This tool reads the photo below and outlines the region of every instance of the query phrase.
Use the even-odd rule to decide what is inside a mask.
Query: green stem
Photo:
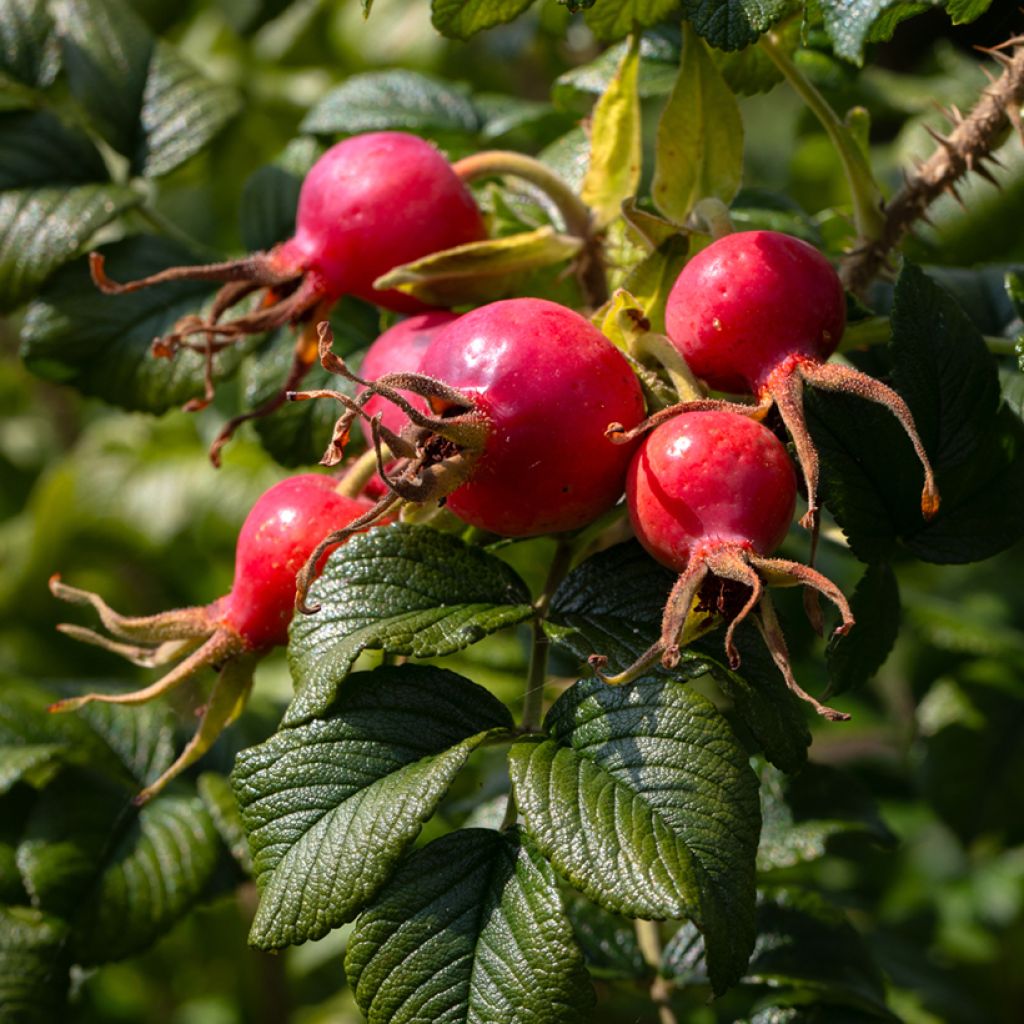
[[[864,154],[850,132],[815,86],[806,78],[780,44],[776,34],[770,32],[760,38],[759,45],[818,119],[835,147],[842,163],[852,197],[855,227],[860,238],[873,240],[881,237],[885,222],[882,210],[883,198]]]
[[[672,986],[670,981],[662,976],[660,972],[661,967],[662,949],[660,927],[657,921],[637,920],[634,923],[638,942],[645,961],[654,972],[654,978],[650,987],[650,996],[658,1011],[659,1024],[677,1024],[677,1020],[670,1001]]]
[[[607,283],[602,263],[600,245],[595,235],[592,211],[561,177],[540,161],[527,155],[510,151],[494,150],[475,154],[458,161],[452,166],[457,175],[466,183],[482,178],[512,176],[527,182],[542,191],[554,204],[563,218],[567,231],[584,241],[585,247],[579,275],[589,304],[596,309],[608,299]]]

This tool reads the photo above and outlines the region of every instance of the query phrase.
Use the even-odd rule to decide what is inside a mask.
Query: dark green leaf
[[[76,920],[73,944],[76,960],[85,965],[119,959],[137,953],[171,928],[199,899],[216,866],[222,848],[217,831],[201,800],[195,796],[160,795],[141,808],[136,817],[106,858],[101,872]]]
[[[60,57],[46,0],[5,0],[0,25],[0,73],[32,88],[45,88],[52,83],[59,69]]]
[[[140,201],[140,197],[132,188],[110,184],[89,184],[72,187],[25,188],[0,193],[0,312],[15,308],[31,297],[52,272],[79,253],[97,230]]]
[[[774,989],[787,988],[813,993],[832,1004],[847,1005],[886,1019],[894,1019],[886,1008],[884,980],[864,940],[840,911],[813,892],[796,889],[771,889],[759,893],[757,911],[757,942],[742,983],[746,985],[763,985]],[[682,985],[702,980],[701,943],[692,926],[686,925],[665,946],[662,972]]]
[[[101,155],[86,135],[63,125],[55,116],[45,111],[27,112],[0,113],[0,191],[46,185],[105,182],[109,177]]]
[[[377,903],[360,917],[347,947],[345,969],[357,1001],[369,1024],[455,1024],[521,1020],[547,1024],[583,1024],[589,1020],[594,997],[550,868],[515,831],[505,833],[476,829],[456,832],[439,839],[412,856],[383,891]]]
[[[483,94],[474,96],[474,101],[482,120],[480,138],[490,145],[497,145],[518,150],[534,151],[572,127],[575,119],[566,112],[555,109],[550,103],[524,99],[520,97],[501,94]]]
[[[683,16],[691,20],[698,34],[716,49],[729,51],[740,49],[754,42],[758,37],[792,8],[791,0],[682,0]]]
[[[583,951],[589,971],[598,977],[634,980],[647,977],[651,972],[638,942],[634,923],[618,915],[614,915],[579,895],[573,893],[566,905],[575,936]]]
[[[609,671],[621,671],[634,662],[659,637],[663,608],[674,580],[673,574],[653,561],[635,542],[614,547],[584,562],[566,579],[553,597],[550,621],[557,626],[552,639],[585,662],[593,652],[607,656]],[[810,737],[801,703],[791,694],[751,627],[740,627],[736,640],[744,661],[740,671],[732,671],[725,665],[718,631],[683,650],[681,663],[672,673],[678,679],[692,678],[711,672],[768,758],[786,771],[796,771],[804,762]]]
[[[24,779],[31,781],[59,760],[66,749],[62,744],[9,744],[0,742],[0,794],[6,793],[16,784]]]
[[[532,4],[534,0],[431,0],[432,23],[437,30],[447,37],[464,40],[481,30],[514,20]]]
[[[62,953],[68,926],[62,921],[25,907],[0,907],[0,1018],[7,1024],[46,1024],[65,1019],[65,1005],[69,986],[68,965]]]
[[[369,902],[390,876],[474,748],[489,736],[514,726],[508,710],[484,689],[453,673],[432,667],[406,665],[353,675],[323,715],[304,725],[281,731],[264,743],[240,753],[232,777],[251,847],[261,899],[249,940],[260,948],[271,949],[320,937],[351,918]]]
[[[705,198],[716,198],[728,204],[738,192],[743,172],[743,125],[736,98],[715,66],[703,41],[692,31],[687,31],[677,79],[658,123],[654,179],[651,186],[652,199],[659,210],[675,223],[683,223],[697,202]]]
[[[584,14],[588,26],[600,40],[610,40],[619,39],[636,29],[650,27],[664,20],[680,7],[680,0],[597,0]]]
[[[896,838],[883,821],[869,792],[854,776],[830,766],[808,763],[797,775],[785,775],[767,764],[761,770],[761,804],[763,824],[757,860],[759,872],[788,868],[842,851],[851,843],[863,844],[865,840],[884,846],[894,846]]]
[[[356,537],[335,551],[309,593],[309,603],[322,606],[315,615],[297,615],[292,623],[289,656],[297,693],[286,714],[286,724],[295,725],[326,710],[360,652],[369,649],[426,658],[453,653],[504,627],[524,621],[532,615],[529,592],[521,580],[505,563],[452,537],[429,528],[398,525],[375,529]]]
[[[827,649],[830,694],[840,694],[863,685],[874,675],[886,660],[896,640],[900,626],[901,610],[898,583],[890,566],[884,563],[876,563],[868,566],[858,583],[850,602],[857,625],[847,636],[832,636]]]
[[[213,772],[205,772],[197,779],[197,791],[221,839],[244,872],[251,875],[253,871],[252,859],[239,806],[227,777]]]
[[[738,95],[747,96],[767,92],[782,80],[782,74],[764,50],[755,43],[735,51],[712,50],[711,57],[729,88]],[[793,20],[793,31],[785,35],[794,38],[794,45],[799,39],[799,21]]]
[[[291,237],[294,232],[297,203],[303,178],[278,166],[268,165],[255,170],[246,181],[242,191],[240,214],[242,240],[245,248],[250,251],[264,251]]]
[[[331,91],[311,109],[300,124],[301,131],[324,135],[351,134],[370,131],[400,130],[433,134],[459,134],[475,137],[481,127],[480,114],[465,92],[443,81],[404,68],[354,75]]]
[[[831,39],[835,55],[858,64],[862,63],[864,46],[869,41],[878,41],[890,38],[899,22],[922,12],[936,5],[930,0],[923,2],[908,2],[904,0],[818,0],[826,31]]]
[[[165,174],[205,147],[239,107],[234,91],[208,82],[175,52],[169,44],[155,38],[147,26],[123,0],[56,0],[53,6],[71,91],[91,117],[97,129],[116,150],[130,159],[132,172],[152,178]]]
[[[150,350],[153,339],[169,331],[181,316],[197,312],[212,289],[206,281],[183,281],[164,284],[125,295],[111,296],[100,293],[92,282],[85,259],[62,269],[29,307],[22,330],[22,355],[29,367],[42,377],[71,384],[86,394],[93,395],[127,409],[163,412],[203,393],[203,355],[182,349],[172,361],[154,358]],[[194,263],[194,255],[174,242],[151,236],[135,236],[103,249],[108,274],[115,280],[131,280],[177,264]],[[214,357],[218,380],[228,375],[239,363],[241,352],[233,346]]]
[[[551,739],[518,742],[509,754],[513,791],[526,828],[546,857],[578,889],[607,909],[642,918],[690,918],[702,929],[711,950],[711,976],[715,991],[722,991],[741,975],[754,939],[754,861],[760,824],[755,779],[745,752],[712,704],[688,688],[672,682],[642,681],[616,689],[592,678],[578,682],[555,703],[544,722]]]

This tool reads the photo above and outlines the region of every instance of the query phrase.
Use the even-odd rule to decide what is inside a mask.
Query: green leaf
[[[578,191],[581,187],[588,166],[590,148],[589,137],[582,127],[576,127],[550,144],[539,154],[539,158],[550,167],[572,188]]]
[[[150,350],[153,339],[169,331],[181,316],[197,312],[211,292],[210,284],[202,281],[177,281],[118,296],[104,295],[93,285],[85,259],[61,269],[28,309],[22,329],[22,355],[30,369],[42,377],[72,385],[85,394],[98,397],[126,409],[161,413],[203,393],[203,355],[186,350],[179,351],[172,361],[154,358]],[[194,255],[176,243],[153,236],[133,236],[103,249],[108,274],[115,280],[129,280],[153,273],[170,266],[194,262]],[[242,352],[234,346],[214,357],[217,379],[224,379],[238,364]]]
[[[0,113],[0,191],[45,185],[105,182],[110,178],[100,153],[85,134],[65,126],[52,114],[44,111],[24,112]]]
[[[660,243],[657,248],[632,268],[623,282],[623,286],[637,301],[643,309],[652,331],[662,333],[665,329],[665,312],[668,296],[689,256],[690,244],[688,236],[676,233]]]
[[[376,289],[397,289],[431,305],[444,307],[493,301],[509,295],[529,272],[561,263],[573,258],[583,248],[583,240],[577,237],[558,233],[553,227],[546,225],[535,230],[505,237],[469,243],[435,253],[392,269],[373,283]]]
[[[595,106],[591,121],[591,145],[590,160],[581,195],[583,199],[593,210],[597,228],[605,227],[620,215],[622,202],[636,193],[641,173],[641,111],[638,91],[639,53],[640,38],[634,34],[611,81]]]
[[[110,184],[88,184],[75,187],[48,187],[19,189],[0,193],[0,312],[12,310],[26,301],[60,265],[77,255],[99,229],[139,202],[141,197],[131,188]]]
[[[33,776],[57,761],[66,748],[60,744],[21,744],[17,745],[0,743],[0,794],[6,793],[16,784],[24,779],[32,780]]]
[[[66,960],[62,954],[68,926],[62,921],[28,908],[0,906],[0,1018],[7,1024],[46,1024],[65,1019],[66,998],[70,982]]]
[[[931,0],[921,3],[906,2],[906,0],[818,0],[826,31],[833,44],[833,50],[836,55],[859,65],[863,62],[863,50],[867,41],[877,41],[889,38],[899,22],[924,11],[935,5]]]
[[[634,923],[618,915],[614,915],[579,895],[573,893],[566,906],[576,939],[583,951],[589,972],[600,978],[636,980],[648,977],[651,971],[640,948]]]
[[[705,45],[692,31],[687,31],[678,76],[658,124],[652,197],[657,208],[672,220],[682,224],[698,200],[715,197],[728,204],[736,194],[741,183],[743,166],[743,127],[736,99],[712,61]]]
[[[240,809],[228,778],[215,772],[205,772],[197,779],[197,791],[221,839],[235,860],[246,874],[253,875],[253,863]]]
[[[598,39],[606,41],[618,39],[640,28],[650,27],[664,20],[680,7],[680,0],[597,0],[584,14],[586,22]]]
[[[682,0],[683,17],[691,20],[697,33],[716,49],[729,51],[740,49],[756,41],[759,36],[793,8],[790,0]]]
[[[376,903],[359,918],[346,950],[345,970],[356,999],[369,1024],[409,1024],[428,1020],[436,1024],[485,1024],[496,1021],[527,1020],[541,1024],[582,1024],[590,1020],[594,997],[551,870],[516,830],[504,833],[474,828],[448,834],[413,855],[393,878]]]
[[[47,6],[47,0],[5,0],[3,14],[0,18],[0,75],[5,75],[29,87],[41,89],[51,85],[59,70],[60,55],[53,32],[53,24]]]
[[[815,994],[831,1004],[847,1005],[886,1019],[895,1020],[885,1005],[885,983],[865,941],[849,922],[844,914],[813,892],[792,888],[767,890],[759,893],[757,911],[757,942],[741,984],[795,989]],[[692,926],[685,926],[666,945],[663,956],[663,973],[681,984],[691,984],[701,978],[700,943]]]
[[[294,235],[296,211],[302,178],[278,166],[268,165],[259,168],[249,176],[243,187],[241,199],[240,214],[242,241],[248,251],[265,251]]]
[[[433,657],[456,652],[499,629],[525,621],[533,614],[528,589],[514,571],[493,556],[430,528],[393,525],[356,536],[334,552],[309,594],[309,603],[322,606],[315,615],[297,615],[292,623],[289,656],[297,693],[284,717],[286,725],[295,725],[326,710],[359,653],[368,649],[418,657]]]
[[[195,796],[161,795],[144,805],[107,857],[101,873],[75,923],[73,946],[76,961],[85,965],[124,958],[142,950],[168,930],[189,911],[202,894],[215,869],[222,848],[217,831],[201,800]]]
[[[323,715],[304,725],[281,731],[264,743],[240,753],[232,777],[252,851],[261,898],[249,940],[261,949],[273,949],[319,937],[349,920],[371,900],[386,881],[475,748],[488,737],[513,728],[509,711],[483,688],[444,669],[407,665],[353,675]]]
[[[656,641],[660,633],[662,612],[675,577],[656,563],[634,542],[613,547],[585,561],[569,575],[556,592],[551,605],[552,641],[570,650],[584,663],[593,652],[607,656],[610,672],[625,670]],[[744,662],[739,672],[727,668],[722,657],[720,633],[711,634],[682,651],[680,664],[671,674],[682,681],[710,672],[735,706],[737,714],[771,762],[788,771],[795,771],[804,763],[810,737],[801,703],[791,694],[752,628],[744,625],[737,633],[736,641]]]
[[[958,25],[968,23],[975,20],[987,11],[991,5],[992,0],[946,0],[945,5],[953,23]]]
[[[758,870],[762,872],[790,868],[850,849],[859,850],[866,841],[886,847],[895,846],[896,838],[881,818],[871,794],[855,776],[836,768],[809,762],[797,775],[786,775],[766,764],[761,770],[761,804],[763,825],[757,857]]]
[[[886,660],[894,645],[899,631],[901,612],[898,582],[890,566],[884,563],[876,563],[868,566],[858,583],[850,602],[857,625],[847,636],[832,636],[826,651],[830,683],[829,694],[840,694],[863,685],[874,675]]]
[[[204,148],[237,111],[239,103],[232,89],[212,84],[185,62],[168,43],[155,38],[146,25],[123,0],[55,0],[53,6],[71,92],[91,117],[98,131],[108,143],[130,160],[133,173],[153,178],[167,173]]]
[[[481,128],[481,116],[466,92],[446,82],[404,68],[353,75],[324,96],[309,112],[300,124],[300,130],[321,135],[352,134],[369,131],[400,130],[423,133],[428,135],[453,134],[475,137]]]
[[[905,395],[935,469],[943,503],[937,517],[926,524],[920,514],[921,469],[903,432],[888,410],[851,396],[807,391],[805,401],[808,422],[822,458],[822,495],[845,533],[856,556],[866,562],[890,560],[899,545],[923,560],[940,563],[968,562],[992,556],[1019,539],[1024,528],[1024,427],[1009,409],[1000,409],[998,374],[984,341],[955,300],[914,266],[907,265],[897,282],[892,320],[893,382]]]
[[[534,0],[431,0],[432,23],[437,30],[447,37],[463,40],[482,30],[514,20],[532,4]]]
[[[763,48],[755,43],[734,51],[711,50],[711,57],[729,88],[738,95],[747,96],[767,92],[782,80],[782,74]],[[788,50],[794,49],[799,40],[799,22],[795,19],[792,23],[792,30],[786,33],[782,45]]]
[[[744,751],[714,706],[690,689],[671,682],[641,681],[617,689],[594,679],[579,681],[554,704],[544,724],[550,738],[517,742],[509,753],[514,795],[527,831],[558,871],[591,899],[610,910],[642,918],[690,918],[703,930],[710,952],[711,980],[717,993],[740,977],[754,940],[754,861],[760,824],[756,781]]]

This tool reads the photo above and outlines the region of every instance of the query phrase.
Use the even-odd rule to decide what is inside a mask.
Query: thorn
[[[982,163],[978,162],[976,166],[973,169],[976,173],[998,189],[1002,190],[1002,185]]]
[[[966,210],[966,205],[956,186],[955,182],[950,181],[945,187],[945,191],[949,192],[962,208]]]
[[[988,68],[984,65],[979,65],[979,67],[982,72],[988,80],[990,84],[994,85],[996,82],[996,78]]]
[[[949,115],[954,124],[958,125],[964,122],[964,117],[956,104],[950,104],[949,111]]]
[[[956,146],[951,140],[941,134],[929,125],[925,125],[924,130],[952,156],[959,156]]]
[[[1005,169],[1005,165],[1001,159],[994,153],[989,152],[981,159],[987,159],[996,166],[1001,169]]]

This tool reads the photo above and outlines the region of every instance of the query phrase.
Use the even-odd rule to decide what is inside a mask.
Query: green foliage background
[[[0,80],[0,745],[24,747],[23,724],[73,681],[124,685],[132,670],[53,631],[62,614],[45,588],[55,570],[137,613],[206,602],[227,591],[236,529],[256,496],[286,472],[281,466],[313,462],[331,423],[310,408],[289,410],[236,438],[215,473],[205,448],[226,417],[266,395],[287,363],[288,337],[225,358],[243,363],[210,410],[190,416],[176,410],[201,382],[199,361],[156,364],[145,355],[157,324],[195,307],[205,289],[185,285],[160,308],[95,295],[80,260],[51,265],[62,244],[78,248],[86,239],[53,238],[40,227],[59,202],[73,204],[93,243],[113,241],[108,267],[115,277],[166,264],[184,251],[203,256],[269,245],[288,234],[297,185],[319,148],[341,134],[393,126],[424,133],[456,157],[483,147],[543,152],[576,184],[582,179],[580,122],[613,73],[621,48],[600,55],[636,18],[656,21],[680,7],[717,45],[735,50],[786,7],[785,3],[376,0],[365,22],[360,3],[132,0],[141,41],[117,81],[92,76],[87,60],[52,90],[47,41]],[[824,544],[820,567],[858,601],[880,650],[832,650],[826,668],[798,602],[780,600],[798,676],[815,693],[829,681],[855,718],[844,726],[813,723],[812,767],[793,778],[760,761],[759,942],[742,984],[709,1007],[707,979],[694,929],[682,928],[664,950],[681,1015],[691,1022],[884,1019],[890,1013],[910,1023],[1018,1021],[1024,1012],[1024,572],[1020,543],[976,564],[928,564],[986,557],[1013,528],[1021,487],[1008,474],[983,481],[993,491],[971,535],[976,543],[952,558],[947,537],[895,528],[891,536],[872,536],[868,571],[838,545]],[[216,851],[187,870],[179,900],[204,898],[142,954],[79,972],[74,979],[73,1020],[109,1024],[166,1020],[175,1024],[362,1020],[344,971],[356,985],[366,966],[352,924],[276,955],[247,948],[256,894],[223,787],[237,752],[253,773],[292,692],[283,655],[262,663],[255,698],[203,764],[190,794],[154,803],[147,841],[156,849],[176,828],[200,830]],[[979,434],[1019,439],[1024,390],[1010,354],[1022,312],[1003,287],[1007,270],[1024,266],[1024,157],[1017,142],[1005,147],[1000,192],[972,179],[964,189],[964,208],[944,199],[905,251],[955,294],[961,309],[921,281],[897,295],[894,322],[906,317],[903,345],[929,335],[926,318],[963,318],[947,372],[957,394],[974,395]],[[840,111],[862,103],[871,113],[874,168],[893,189],[912,155],[931,151],[921,128],[942,123],[933,101],[967,108],[983,83],[967,41],[999,42],[1012,23],[999,4],[972,29],[951,30],[942,10],[899,27],[907,9],[926,5],[820,2],[821,23],[797,55],[802,70]],[[848,198],[833,148],[819,126],[755,61],[715,54],[732,87],[746,95],[743,189],[732,204],[738,226],[777,226],[837,252],[848,231]],[[48,875],[16,841],[25,828],[78,835],[69,822],[72,810],[104,822],[111,796],[101,789],[84,810],[54,790],[52,817],[30,810],[14,778],[45,784],[57,773],[61,744],[34,742],[1,768],[0,897],[19,905],[26,871],[72,904],[85,882],[73,874]],[[646,994],[651,979],[627,921],[572,895],[569,910],[600,998],[600,1021],[655,1019]],[[457,735],[466,766],[418,843],[460,827],[500,822],[505,781],[501,760],[478,736],[506,725],[480,692],[463,696],[480,720]],[[152,778],[201,696],[177,694],[140,727],[123,715],[88,722],[95,758],[107,758],[122,787]],[[519,701],[529,636],[512,627],[441,661],[513,706]],[[562,660],[554,668],[569,681],[574,637],[598,635],[610,644],[619,607],[582,608],[569,584],[554,604]],[[659,30],[641,44],[641,114],[649,127],[671,89],[679,41]],[[783,723],[774,746],[767,700],[714,670],[730,702],[760,701],[756,742],[779,768],[800,762],[803,723]],[[94,941],[147,945],[152,919],[104,919],[101,906],[117,907],[132,878],[104,877]],[[822,406],[811,423],[836,463],[859,464],[855,439],[845,427],[858,409]],[[63,940],[59,919],[15,917],[1,931],[11,949],[56,948]],[[955,362],[984,336],[1001,353],[999,393],[972,386]],[[383,326],[370,308],[347,302],[334,317],[342,349],[357,351]],[[536,208],[493,187],[484,198],[504,234],[542,223]],[[571,701],[551,739],[518,745],[512,772],[524,780],[575,728]],[[521,544],[500,553],[535,593],[543,579],[550,541]],[[508,863],[553,885],[544,861],[506,834]],[[52,5],[75,33],[75,18],[101,18],[101,0]],[[901,352],[872,350],[862,360],[899,376]],[[32,0],[3,0],[4,35],[17,16],[31,16]],[[965,22],[986,5],[954,2],[938,6]],[[1,946],[2,984],[25,971]],[[538,835],[554,829],[542,804],[528,810]],[[161,133],[170,110],[187,119],[188,133]],[[496,834],[456,833],[451,843],[497,843]],[[843,527],[857,526],[858,507],[832,507]],[[498,608],[496,626],[521,621],[513,602]],[[386,898],[412,914],[399,878]],[[518,19],[480,33],[470,31],[530,8]],[[85,136],[66,112],[85,109]],[[793,535],[786,553],[802,557],[803,539]],[[72,766],[95,782],[96,761]],[[657,580],[636,583],[637,595],[657,591]],[[56,180],[42,177],[39,166],[65,169]],[[721,699],[705,677],[693,685]]]

